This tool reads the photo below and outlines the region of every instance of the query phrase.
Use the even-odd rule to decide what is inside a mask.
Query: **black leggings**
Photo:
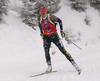
[[[70,54],[66,51],[62,43],[62,42],[59,37],[57,33],[54,34],[49,36],[45,35],[44,35],[43,39],[44,47],[43,45],[45,53],[46,61],[47,62],[51,61],[50,54],[49,53],[49,49],[52,41],[54,43],[65,56],[70,62],[74,60],[73,59]]]

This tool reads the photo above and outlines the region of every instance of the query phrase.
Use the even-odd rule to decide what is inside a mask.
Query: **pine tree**
[[[90,6],[94,7],[96,9],[100,12],[100,0],[89,0]]]
[[[37,18],[39,15],[39,11],[40,7],[44,7],[43,6],[47,8],[50,12],[51,13],[55,13],[62,7],[59,6],[60,0],[22,0],[24,4],[24,7],[22,8],[21,15],[22,18],[24,23],[29,24],[27,25],[31,26],[34,30],[37,25]]]
[[[8,0],[0,0],[0,23],[3,22],[3,15],[5,14],[6,16],[7,12],[7,6]]]
[[[86,8],[87,0],[69,0],[71,4],[71,8],[77,10],[75,11],[82,12],[86,10]]]

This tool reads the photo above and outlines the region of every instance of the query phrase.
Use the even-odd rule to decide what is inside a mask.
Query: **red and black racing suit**
[[[50,54],[49,53],[49,49],[52,41],[55,45],[59,48],[59,49],[66,57],[70,62],[74,60],[73,59],[71,56],[65,49],[57,33],[56,26],[56,22],[58,22],[60,26],[60,30],[63,30],[62,23],[62,22],[59,18],[52,15],[48,14],[44,20],[42,17],[40,17],[38,18],[38,22],[41,34],[43,35],[43,44],[45,45],[43,45],[45,52],[46,62],[51,62]]]

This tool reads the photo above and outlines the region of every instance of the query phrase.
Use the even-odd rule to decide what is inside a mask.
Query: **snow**
[[[53,45],[53,49],[52,48],[51,51],[52,52],[54,48],[54,50],[57,52],[53,55],[51,54],[51,55],[53,70],[60,70],[60,71],[55,73],[44,75],[37,77],[32,78],[28,76],[31,75],[37,74],[45,71],[47,67],[47,66],[45,62],[45,59],[42,40],[40,36],[40,32],[38,27],[36,31],[30,27],[24,24],[21,20],[18,13],[11,10],[10,9],[7,16],[5,16],[5,18],[6,24],[0,24],[0,81],[100,81],[100,62],[99,64],[100,58],[100,41],[99,43],[100,39],[100,19],[99,12],[90,7],[88,7],[88,9],[86,12],[86,13],[79,13],[69,8],[71,7],[67,6],[64,4],[59,12],[56,14],[55,15],[62,19],[64,27],[64,31],[65,30],[68,28],[72,28],[74,33],[76,33],[80,31],[82,33],[81,40],[80,42],[76,42],[76,44],[80,46],[83,49],[81,50],[79,49],[75,46],[73,44],[67,45],[66,41],[63,38],[62,40],[64,45],[68,52],[72,55],[76,62],[82,70],[81,76],[80,74],[79,76],[73,67],[68,60],[66,60],[65,56],[61,54],[59,50]],[[83,22],[87,12],[91,19],[91,24],[92,25],[88,26]],[[62,16],[62,12],[64,13]]]

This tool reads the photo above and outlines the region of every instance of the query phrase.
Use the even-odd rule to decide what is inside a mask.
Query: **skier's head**
[[[40,10],[40,14],[44,19],[46,17],[47,13],[47,8],[45,7],[41,7]]]

